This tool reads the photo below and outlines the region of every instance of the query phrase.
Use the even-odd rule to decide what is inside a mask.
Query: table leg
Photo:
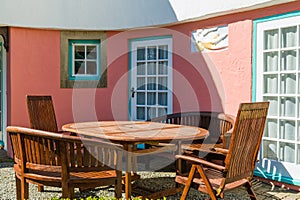
[[[174,162],[176,162],[176,173],[182,174],[182,160],[180,159],[178,159]],[[180,141],[178,141],[177,146],[177,153],[175,154],[180,155],[182,154],[182,149],[181,149],[182,147],[181,146],[182,142]],[[180,187],[180,184],[176,182],[175,187],[178,188]]]
[[[132,161],[131,160],[132,154],[131,156],[132,148],[130,144],[126,144],[125,146],[124,144],[124,149],[127,156],[127,161],[126,165],[127,164],[125,176],[125,198],[126,200],[131,199],[131,169],[132,166],[131,165]]]
[[[132,159],[132,171],[135,175],[136,174],[138,166],[137,156],[133,155],[131,159]],[[137,151],[137,144],[133,144],[132,151],[133,152]]]
[[[176,166],[179,172],[182,173],[182,160],[181,159],[177,159],[176,162]],[[177,151],[177,155],[181,155],[182,154],[181,143],[183,142],[179,141],[178,140],[177,148],[178,146]]]

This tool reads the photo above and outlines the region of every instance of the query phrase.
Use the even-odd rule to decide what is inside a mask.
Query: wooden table
[[[125,178],[125,198],[127,199],[131,198],[131,185],[132,157],[131,153],[133,152],[135,144],[140,143],[159,142],[170,143],[178,145],[178,150],[177,154],[181,154],[181,143],[185,141],[190,141],[199,139],[203,139],[208,136],[208,131],[202,128],[186,126],[171,124],[167,124],[152,122],[128,121],[102,121],[100,122],[93,122],[73,123],[64,125],[62,128],[65,131],[76,133],[80,135],[85,136],[94,137],[109,140],[112,142],[122,144],[125,152],[127,155],[127,164]]]

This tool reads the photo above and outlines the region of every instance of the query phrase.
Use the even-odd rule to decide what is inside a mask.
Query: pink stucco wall
[[[52,30],[25,29],[21,28],[10,28],[10,53],[9,58],[10,62],[8,78],[8,125],[12,125],[29,126],[29,122],[26,104],[26,95],[52,95],[58,124],[59,128],[66,123],[74,121],[73,114],[73,105],[75,111],[81,113],[80,120],[85,121],[94,120],[95,115],[91,116],[87,111],[87,107],[97,101],[96,109],[94,114],[100,119],[112,119],[110,104],[110,98],[111,92],[110,88],[96,89],[98,90],[88,89],[79,89],[77,90],[60,88],[60,31]],[[110,71],[109,81],[113,81],[118,72],[115,73]],[[73,97],[76,94],[76,100],[74,104]],[[109,86],[113,85],[109,83]],[[88,98],[92,96],[94,98]]]
[[[9,90],[9,103],[8,124],[27,126],[29,125],[26,103],[26,95],[29,94],[37,95],[42,94],[47,94],[52,95],[57,103],[54,108],[60,113],[65,113],[57,115],[60,121],[67,121],[68,117],[70,120],[71,114],[65,111],[70,110],[70,105],[67,103],[63,105],[59,104],[58,101],[66,102],[70,102],[70,91],[59,89],[60,79],[60,35],[59,31],[40,30],[16,28],[11,28],[10,31],[10,72],[8,82]]]
[[[203,52],[188,53],[188,57],[186,59],[196,64],[195,67],[196,71],[203,77],[206,84],[207,91],[203,91],[203,87],[198,89],[199,101],[201,105],[205,109],[210,110],[223,111],[227,113],[235,115],[240,102],[251,101],[251,95],[252,67],[251,63],[252,43],[252,20],[245,20],[241,21],[227,22],[229,31],[228,38],[229,41],[228,48],[212,52],[208,52],[202,53]],[[189,31],[196,30],[193,28],[198,26],[195,23],[187,26]],[[193,85],[201,85],[197,79],[193,79]],[[199,23],[198,28],[205,28],[201,24]],[[216,23],[215,24],[211,24],[211,26],[223,25]],[[208,94],[210,98],[204,97]]]
[[[8,124],[29,126],[29,123],[25,99],[27,94],[36,95],[42,94],[52,95],[59,127],[68,122],[77,121],[123,119],[128,119],[128,52],[130,39],[169,35],[171,35],[173,40],[173,111],[209,110],[228,111],[234,113],[237,104],[242,100],[250,100],[251,84],[251,20],[230,25],[230,44],[228,49],[220,52],[206,54],[198,53],[192,53],[190,49],[190,31],[183,31],[165,28],[157,29],[138,30],[116,33],[108,33],[107,46],[108,76],[108,88],[94,89],[60,89],[60,31],[17,28],[10,28],[10,54],[9,93]],[[240,41],[231,40],[237,36],[239,31],[243,33],[243,46],[239,47]],[[234,91],[242,89],[243,93]],[[236,81],[231,81],[234,76]],[[230,91],[228,96],[225,91]],[[239,48],[244,49],[242,52]]]
[[[121,80],[124,81],[121,85],[126,92],[128,89],[127,65],[128,61],[126,56],[122,60],[118,57],[127,53],[131,39],[142,38],[152,38],[156,36],[172,36],[173,42],[173,112],[199,110],[206,110],[223,111],[228,113],[235,114],[239,103],[243,101],[251,101],[251,57],[252,45],[251,41],[252,29],[252,20],[246,20],[244,21],[236,22],[229,24],[229,46],[227,49],[214,52],[205,53],[199,52],[191,52],[190,36],[191,32],[197,28],[202,28],[202,26],[194,26],[196,23],[167,28],[156,28],[144,30],[135,30],[124,32],[114,33],[110,33],[107,43],[108,49],[108,63],[118,62],[119,70],[124,73],[125,78]],[[118,99],[119,103],[127,102],[127,93],[122,98]],[[114,69],[114,64],[109,67]],[[124,112],[128,111],[125,107]]]
[[[130,39],[160,36],[172,36],[173,44],[173,111],[208,110],[222,111],[235,115],[240,102],[251,101],[252,83],[252,19],[294,10],[300,3],[298,2],[265,9],[210,19],[202,21],[188,23],[162,28],[153,28],[141,29],[123,32],[108,32],[107,47],[108,77],[108,87],[99,89],[60,89],[60,30],[46,30],[19,28],[10,27],[10,41],[8,79],[8,125],[16,125],[29,126],[28,117],[25,98],[27,94],[52,94],[59,127],[68,122],[77,121],[123,119],[128,119],[128,56],[129,43]],[[226,24],[229,28],[229,45],[227,49],[208,53],[192,53],[190,49],[190,35],[193,30]]]
[[[224,111],[231,114],[235,115],[237,111],[238,105],[239,103],[244,102],[251,101],[252,85],[252,20],[246,20],[244,21],[236,22],[229,25],[229,46],[227,50],[222,51],[213,53],[209,53],[208,57],[209,57],[212,63],[217,69],[221,80],[220,89],[224,91],[223,100]]]

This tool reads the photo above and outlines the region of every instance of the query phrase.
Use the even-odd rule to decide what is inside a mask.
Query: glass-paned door
[[[257,23],[256,59],[257,61],[256,68],[257,72],[256,76],[256,101],[270,101],[269,111],[260,154],[260,161],[257,166],[256,174],[264,177],[291,184],[300,185],[300,17],[292,17],[284,18]]]
[[[164,38],[162,39],[143,40],[131,41],[131,68],[130,72],[131,76],[130,91],[129,91],[131,109],[130,107],[131,120],[146,120],[172,112],[172,52],[172,38]]]

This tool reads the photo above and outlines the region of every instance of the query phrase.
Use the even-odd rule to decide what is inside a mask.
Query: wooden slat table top
[[[204,129],[196,127],[187,126],[172,124],[167,124],[152,122],[130,121],[100,121],[98,122],[89,122],[75,123],[67,124],[62,127],[62,130],[76,133],[80,135],[89,136],[110,140],[118,142],[135,142],[156,141],[187,140],[191,140],[202,139],[208,136],[208,131]]]

